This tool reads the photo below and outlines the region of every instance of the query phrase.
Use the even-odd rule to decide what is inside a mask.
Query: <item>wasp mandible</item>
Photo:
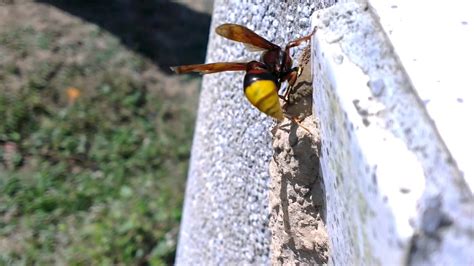
[[[315,32],[316,28],[308,35],[289,42],[284,49],[260,36],[251,30],[244,26],[236,24],[222,24],[216,28],[216,33],[225,38],[242,43],[251,51],[263,51],[260,61],[251,61],[246,63],[238,62],[219,62],[215,63],[187,65],[171,67],[171,69],[177,73],[197,72],[203,74],[207,74],[228,71],[246,71],[243,84],[245,94],[250,103],[262,112],[280,121],[284,118],[283,111],[278,98],[282,98],[285,102],[289,102],[289,96],[292,92],[295,83],[302,71],[301,67],[292,67],[293,61],[290,54],[290,49],[299,45],[303,42],[308,41]],[[283,96],[278,94],[281,84],[286,81],[288,82],[288,86]]]

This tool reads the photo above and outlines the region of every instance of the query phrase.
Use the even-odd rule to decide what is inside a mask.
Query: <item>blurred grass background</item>
[[[212,4],[210,0],[192,1],[61,1],[9,1],[0,2],[0,265],[50,265],[55,264],[78,265],[168,265],[174,263],[174,259],[195,117],[200,79],[196,77],[170,75],[167,65],[203,62],[205,55]]]

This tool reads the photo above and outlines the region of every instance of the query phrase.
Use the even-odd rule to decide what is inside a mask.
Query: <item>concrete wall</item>
[[[439,61],[447,56],[437,56],[456,42],[468,58],[458,59],[472,62],[473,51],[464,46],[468,36],[453,34],[469,20],[461,11],[455,21],[443,21],[451,26],[436,27],[438,16],[429,15],[432,10],[403,1],[392,1],[388,4],[380,0],[368,3],[345,3],[317,13],[313,17],[314,25],[320,28],[313,40],[313,79],[315,110],[320,119],[322,146],[321,166],[326,189],[328,234],[331,242],[330,260],[335,264],[383,264],[468,265],[474,264],[474,207],[472,193],[469,187],[473,177],[468,162],[470,141],[462,130],[470,131],[466,124],[469,115],[460,111],[472,107],[462,107],[464,101],[471,101],[468,76],[462,76],[464,65],[456,60]],[[441,34],[427,26],[447,30],[446,34],[457,39],[442,43]],[[400,33],[399,20],[404,18],[405,29],[413,27],[409,32]],[[425,27],[418,25],[420,13],[427,14],[422,23]],[[406,8],[402,11],[398,10],[398,2]],[[463,33],[470,32],[473,37],[472,26]],[[466,147],[457,146],[465,140]],[[418,14],[415,18],[406,13]],[[418,8],[416,13],[409,8]],[[406,51],[407,47],[416,51]]]
[[[311,161],[320,172],[310,184],[321,184],[320,189],[300,188],[297,183],[269,181],[269,163],[272,156],[272,121],[249,105],[243,95],[242,74],[230,73],[215,74],[204,77],[187,187],[187,193],[177,255],[177,265],[202,264],[261,264],[298,262],[308,258],[306,253],[314,243],[301,240],[301,249],[289,247],[283,242],[276,245],[274,238],[281,230],[283,235],[293,236],[287,225],[299,224],[288,213],[282,219],[277,211],[281,206],[292,207],[280,196],[294,194],[292,201],[307,207],[314,192],[325,193],[323,202],[312,204],[324,207],[323,217],[310,225],[316,228],[324,221],[329,239],[329,264],[341,265],[352,264],[431,264],[465,265],[474,263],[474,206],[472,192],[473,177],[469,156],[472,145],[472,128],[466,126],[473,107],[471,93],[472,82],[468,74],[474,61],[472,40],[474,20],[467,3],[453,4],[451,15],[439,20],[442,7],[430,2],[431,9],[404,1],[372,1],[368,4],[345,1],[313,15],[312,24],[320,28],[312,41],[312,65],[315,120],[320,124],[320,132],[313,134],[320,158]],[[243,61],[258,58],[258,54],[248,53],[243,46],[216,36],[213,29],[226,21],[245,25],[278,44],[308,33],[311,28],[311,14],[318,9],[330,6],[330,2],[320,4],[304,0],[284,1],[221,1],[215,3],[207,61]],[[285,138],[291,143],[274,145],[277,150],[287,149],[290,153],[274,161],[289,159],[296,168],[301,160],[292,161],[288,156],[300,142],[290,132]],[[271,241],[274,248],[280,245],[282,252],[270,251]],[[452,39],[444,43],[438,42],[442,35]],[[298,198],[301,191],[305,191],[305,198]],[[272,198],[271,209],[269,205],[269,193]]]

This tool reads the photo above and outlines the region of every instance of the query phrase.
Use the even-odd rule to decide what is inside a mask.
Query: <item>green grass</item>
[[[0,205],[0,264],[31,264],[48,265],[59,263],[70,265],[105,265],[116,264],[131,265],[144,264],[159,265],[173,263],[174,257],[194,121],[194,113],[186,108],[187,102],[174,102],[153,91],[149,82],[139,77],[141,73],[151,67],[147,61],[126,50],[115,38],[90,26],[77,41],[58,44],[64,34],[59,28],[41,32],[27,25],[0,30],[0,61],[4,67],[0,72]],[[78,87],[81,95],[72,103],[68,102],[67,91],[68,86]],[[81,56],[84,60],[67,60],[75,56]],[[97,40],[108,44],[99,47]],[[46,51],[47,56],[37,56]]]

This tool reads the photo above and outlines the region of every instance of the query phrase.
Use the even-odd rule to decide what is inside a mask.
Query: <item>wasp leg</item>
[[[280,99],[281,99],[286,102],[285,103],[285,104],[288,103],[288,100],[286,99],[284,95],[278,95]],[[286,95],[286,92],[285,93]]]
[[[285,114],[284,116],[294,123],[301,127],[302,128],[306,131],[311,135],[312,135],[311,131],[306,127],[301,124],[301,120],[294,116],[290,116]]]
[[[293,92],[293,88],[295,84],[298,77],[302,74],[303,69],[300,65],[299,67],[295,67],[286,73],[284,73],[281,77],[280,82],[288,81],[288,87],[283,96],[279,95],[279,96],[285,103],[283,107],[284,109],[289,103],[289,98],[290,96]],[[317,27],[315,27],[311,34],[302,37],[292,41],[287,44],[285,48],[285,54],[286,54],[288,58],[287,59],[290,63],[291,66],[291,58],[289,58],[289,50],[294,47],[299,45],[303,42],[310,40],[310,39],[315,33],[317,29]]]
[[[285,50],[286,53],[289,54],[289,49],[300,45],[303,42],[310,40],[310,39],[315,33],[317,29],[317,27],[315,27],[311,34],[302,37],[295,40],[291,41],[286,45]]]
[[[288,81],[288,88],[287,88],[283,97],[284,97],[285,102],[289,102],[289,96],[293,93],[293,89],[297,79],[301,74],[302,72],[302,67],[295,67],[287,74],[281,79],[284,81]]]

